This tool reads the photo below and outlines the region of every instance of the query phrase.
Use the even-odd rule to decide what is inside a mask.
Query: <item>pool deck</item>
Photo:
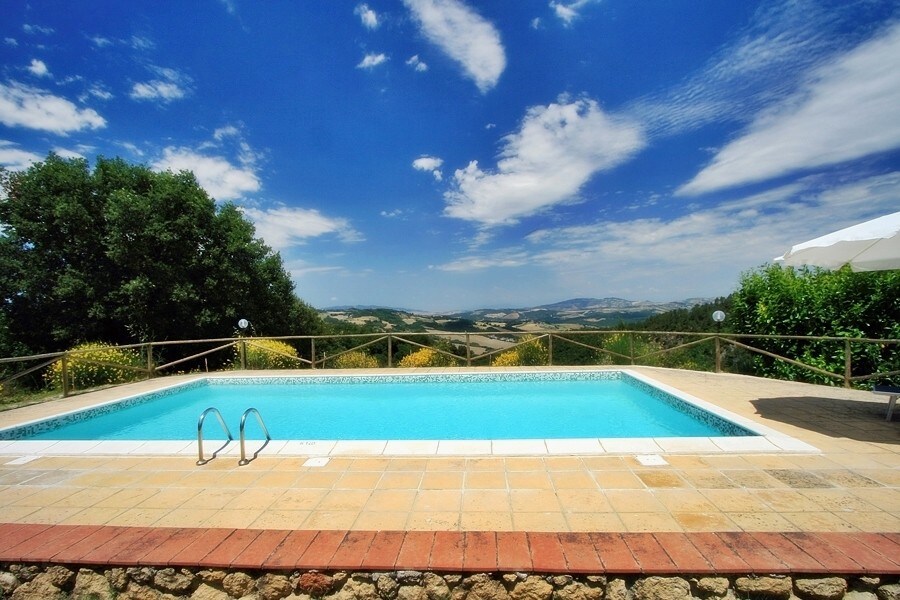
[[[318,568],[371,561],[397,568],[465,564],[466,548],[494,559],[473,559],[475,564],[500,560],[505,548],[520,547],[514,562],[539,560],[547,572],[575,568],[564,559],[579,546],[603,566],[616,546],[631,557],[631,572],[660,550],[677,567],[676,556],[711,566],[733,559],[735,571],[749,560],[739,549],[764,547],[771,572],[821,571],[842,564],[853,573],[884,566],[900,574],[900,424],[884,421],[887,400],[866,392],[732,375],[637,367],[632,369],[800,442],[794,449],[639,446],[603,449],[592,453],[500,452],[447,456],[431,453],[425,456],[360,453],[320,456],[263,453],[246,466],[240,466],[232,449],[202,467],[196,466],[196,442],[176,455],[53,453],[36,445],[28,453],[0,441],[0,537],[0,561],[66,555],[65,548],[132,548],[133,560],[144,559],[152,545],[173,535],[184,548],[204,548],[204,557],[271,564],[287,541],[300,544],[290,559],[296,567],[308,553]],[[169,377],[0,413],[0,427],[20,423],[172,383]],[[606,554],[595,551],[603,539]],[[264,558],[247,559],[251,550]]]

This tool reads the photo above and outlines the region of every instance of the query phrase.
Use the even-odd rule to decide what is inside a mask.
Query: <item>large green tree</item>
[[[233,204],[218,205],[199,185],[191,172],[158,172],[117,159],[98,158],[92,171],[86,159],[65,159],[52,154],[46,160],[22,172],[3,174],[0,203],[0,351],[3,355],[59,350],[83,341],[99,340],[116,343],[231,336],[240,317],[251,320],[256,334],[287,335],[318,333],[321,324],[314,310],[297,298],[279,255],[255,237],[254,228]]]

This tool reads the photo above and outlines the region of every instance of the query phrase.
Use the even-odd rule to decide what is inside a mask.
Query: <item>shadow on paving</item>
[[[804,396],[802,397],[784,397],[760,398],[751,402],[761,417],[773,420],[832,437],[853,439],[857,441],[875,443],[900,444],[900,423],[896,414],[892,422],[886,422],[887,401],[866,401]]]

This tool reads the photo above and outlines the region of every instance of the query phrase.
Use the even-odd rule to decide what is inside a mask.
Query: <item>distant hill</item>
[[[488,308],[442,314],[434,314],[401,309],[378,307],[331,307],[320,311],[325,321],[346,322],[369,327],[377,331],[458,331],[473,330],[498,331],[515,331],[571,329],[594,329],[641,322],[649,317],[678,309],[689,309],[699,304],[707,303],[711,299],[697,298],[672,302],[637,301],[613,297],[609,298],[577,298],[539,306],[523,308]]]

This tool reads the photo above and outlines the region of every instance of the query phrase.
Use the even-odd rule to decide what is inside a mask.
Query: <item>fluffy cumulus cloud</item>
[[[365,55],[363,59],[357,64],[357,68],[364,69],[371,69],[385,63],[388,59],[386,55],[382,53],[370,53]]]
[[[363,3],[356,6],[354,12],[360,19],[364,27],[371,29],[377,29],[380,24],[379,18],[376,12],[370,8],[367,4]]]
[[[420,59],[418,55],[414,55],[407,60],[406,64],[418,72],[424,72],[428,70],[428,65]]]
[[[42,160],[42,157],[34,153],[23,150],[13,142],[5,140],[0,140],[0,165],[10,171],[21,171],[26,169],[33,164]]]
[[[562,99],[557,103],[529,109],[518,131],[504,138],[500,158],[495,171],[483,171],[476,161],[455,172],[452,189],[445,193],[447,216],[478,222],[488,226],[510,223],[558,204],[574,201],[581,187],[597,172],[613,168],[630,157],[646,144],[641,129],[634,123],[606,114],[595,101],[587,99],[568,101]]]
[[[32,59],[27,69],[33,75],[37,77],[47,77],[51,75],[48,68],[44,62],[38,59]]]
[[[412,13],[426,38],[440,49],[452,59],[461,65],[466,75],[474,81],[480,91],[487,92],[496,85],[506,65],[506,57],[499,33],[495,27],[469,7],[457,0],[403,0]]]
[[[441,181],[443,178],[441,167],[443,164],[443,160],[439,158],[430,156],[423,156],[413,161],[412,165],[414,169],[431,173],[437,181]]]
[[[162,157],[152,164],[153,169],[160,171],[170,170],[176,172],[187,170],[193,172],[201,186],[214,198],[221,201],[237,199],[249,193],[257,192],[261,188],[261,183],[252,165],[243,164],[237,165],[223,157],[204,154],[189,148],[179,147],[169,147],[164,149]]]
[[[129,95],[132,99],[140,101],[155,101],[166,103],[184,98],[189,94],[190,79],[176,70],[168,68],[152,67],[152,71],[156,74],[157,78],[144,82],[139,82],[134,84]]]
[[[263,238],[267,244],[277,250],[285,250],[291,247],[304,244],[310,239],[326,235],[336,235],[344,242],[357,242],[363,239],[360,233],[355,230],[346,219],[327,216],[316,210],[296,207],[280,206],[268,209],[242,208],[243,213],[255,224],[257,235]]]
[[[896,24],[886,32],[812,71],[805,87],[755,118],[745,133],[718,151],[711,163],[680,189],[679,194],[693,195],[752,182],[762,181],[800,170],[835,164],[900,147],[900,71],[896,67],[895,57],[900,56],[900,24]]]
[[[580,16],[580,11],[587,5],[592,4],[597,2],[597,0],[569,0],[567,1],[551,1],[549,5],[559,19],[568,27]]]
[[[12,82],[8,84],[0,83],[0,122],[9,127],[23,127],[50,132],[62,135],[87,129],[98,129],[106,126],[106,120],[93,109],[81,109],[67,99],[52,94],[46,91]]]

